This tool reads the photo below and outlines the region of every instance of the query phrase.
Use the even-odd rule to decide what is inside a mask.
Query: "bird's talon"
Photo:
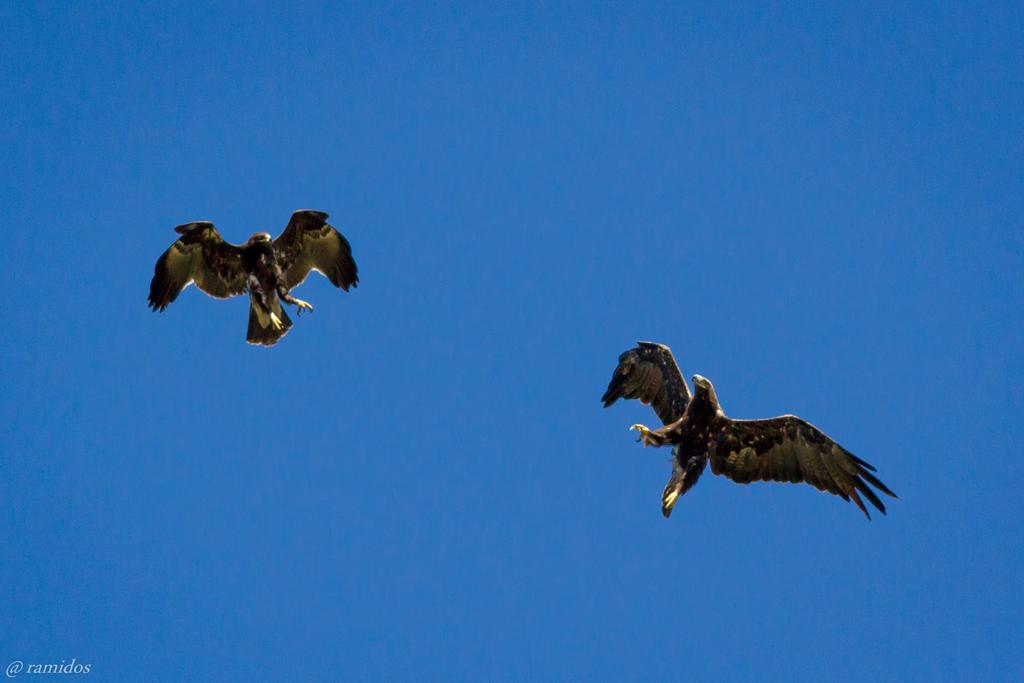
[[[634,431],[638,431],[640,434],[637,439],[637,443],[643,441],[651,431],[648,427],[642,424],[634,424],[629,427],[629,430]]]

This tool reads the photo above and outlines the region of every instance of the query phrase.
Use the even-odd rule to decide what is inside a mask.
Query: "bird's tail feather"
[[[265,310],[250,294],[250,312],[247,336],[247,342],[258,345],[272,346],[284,336],[292,326],[292,322],[285,311],[277,297],[273,296],[271,301],[270,310]],[[274,323],[275,316],[279,324]]]

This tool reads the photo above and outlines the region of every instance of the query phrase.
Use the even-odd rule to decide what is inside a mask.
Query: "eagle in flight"
[[[347,239],[327,222],[328,213],[311,210],[299,210],[294,213],[281,235],[274,239],[267,232],[256,232],[242,245],[227,243],[210,221],[201,221],[179,225],[174,230],[182,236],[170,246],[157,261],[148,300],[153,311],[163,311],[191,283],[212,297],[226,298],[249,293],[250,307],[247,342],[271,347],[289,331],[293,324],[280,302],[296,306],[298,312],[313,309],[309,303],[291,295],[291,291],[305,280],[312,269],[318,271],[343,290],[358,286],[358,270]]]
[[[873,473],[876,468],[852,454],[809,423],[793,415],[755,420],[731,420],[723,412],[711,382],[698,374],[693,377],[695,392],[692,396],[668,346],[650,342],[639,342],[638,346],[623,353],[602,400],[606,408],[620,398],[637,399],[652,407],[664,426],[656,431],[637,423],[629,429],[639,431],[643,446],[673,445],[673,471],[662,496],[662,513],[667,519],[678,499],[696,483],[709,461],[713,473],[744,484],[754,481],[804,482],[854,503],[871,519],[861,495],[884,514],[885,506],[869,485],[890,496],[897,497]]]

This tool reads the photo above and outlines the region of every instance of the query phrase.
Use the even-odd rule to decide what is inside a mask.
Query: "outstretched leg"
[[[268,296],[256,274],[250,274],[249,279],[249,290],[251,299],[256,308],[268,318],[270,325],[274,330],[279,331],[284,328],[284,324],[273,310]]]
[[[313,307],[310,303],[292,296],[290,293],[282,288],[279,291],[280,298],[287,303],[294,305],[298,308],[298,314],[301,315],[301,310],[307,310],[312,311]]]
[[[677,463],[673,463],[673,471],[669,481],[663,491],[662,498],[662,513],[665,518],[669,517],[676,502],[684,490],[685,477],[684,472]]]
[[[663,428],[656,430],[652,430],[642,424],[634,424],[628,428],[632,431],[637,431],[641,434],[636,441],[642,442],[645,447],[648,446],[660,447],[666,444],[668,440],[667,433],[667,428]]]
[[[706,466],[707,460],[706,455],[693,455],[686,457],[684,461],[680,463],[681,457],[678,447],[673,454],[673,469],[671,477],[662,494],[662,514],[668,519],[677,500],[696,483]]]

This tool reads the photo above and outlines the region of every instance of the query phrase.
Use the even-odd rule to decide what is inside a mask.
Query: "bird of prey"
[[[149,293],[149,305],[155,311],[162,311],[191,283],[212,297],[227,298],[249,292],[250,308],[247,342],[272,347],[293,325],[280,302],[296,306],[299,313],[313,308],[309,303],[291,295],[291,291],[305,280],[312,269],[318,271],[343,290],[358,286],[358,270],[347,239],[327,222],[328,213],[311,210],[300,210],[293,213],[284,231],[274,241],[267,232],[256,232],[242,246],[225,242],[211,221],[201,221],[179,225],[174,230],[182,236],[166,250],[157,262]]]
[[[668,346],[650,342],[638,342],[638,346],[623,353],[602,400],[606,408],[620,398],[637,399],[652,407],[664,426],[654,430],[638,423],[629,428],[640,432],[639,440],[646,446],[673,445],[673,471],[662,496],[662,513],[667,519],[679,498],[696,483],[709,461],[713,473],[744,484],[754,481],[805,482],[856,504],[870,520],[870,514],[861,499],[861,494],[884,515],[885,506],[868,484],[889,496],[896,497],[873,473],[876,468],[852,454],[809,423],[793,415],[754,420],[732,420],[724,414],[711,382],[698,374],[692,377],[695,391],[692,395]]]

